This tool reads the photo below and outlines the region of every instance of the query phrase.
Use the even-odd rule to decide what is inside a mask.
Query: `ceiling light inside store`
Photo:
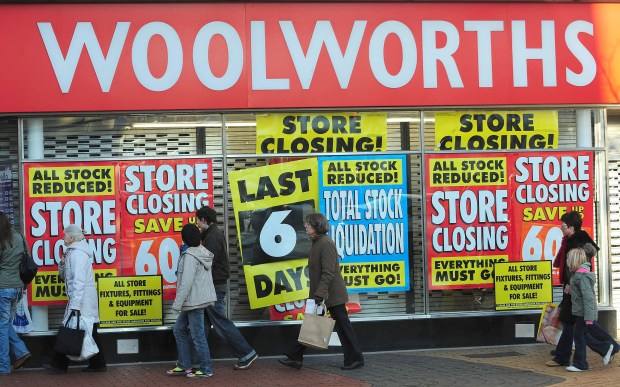
[[[191,122],[151,122],[149,123],[133,123],[131,128],[185,128],[208,127],[219,127],[222,125],[217,123]]]
[[[220,123],[216,123],[212,122],[208,123],[202,122],[151,122],[149,123],[136,123],[132,124],[132,128],[188,128],[205,127],[218,128],[223,125]],[[229,122],[231,123],[226,123],[226,127],[255,127],[257,123],[253,122]]]

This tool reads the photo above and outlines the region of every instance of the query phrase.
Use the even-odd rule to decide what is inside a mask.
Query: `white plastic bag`
[[[13,327],[17,333],[25,334],[31,332],[33,328],[33,325],[30,313],[28,307],[27,296],[25,292],[23,296],[17,305],[15,317],[13,321]]]
[[[81,352],[80,356],[67,355],[67,358],[74,361],[82,361],[86,360],[90,358],[99,352],[98,347],[95,342],[92,335],[92,331],[94,322],[94,318],[90,317],[85,317],[80,314],[80,329],[84,329],[85,333]],[[69,320],[68,326],[72,328],[76,328],[77,324],[77,318],[74,317]]]

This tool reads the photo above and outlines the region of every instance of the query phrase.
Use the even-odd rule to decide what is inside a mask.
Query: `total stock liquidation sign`
[[[39,266],[39,271],[32,283],[32,290],[29,294],[32,304],[47,305],[61,304],[66,301],[64,286],[58,275],[58,264],[66,249],[63,240],[63,228],[73,222],[82,228],[93,252],[95,277],[146,275],[161,275],[164,299],[173,299],[176,287],[176,266],[179,258],[180,232],[184,223],[193,223],[196,210],[204,205],[210,205],[213,197],[212,163],[210,159],[168,159],[154,160],[42,163],[24,163],[24,198],[25,236],[34,260]]]
[[[591,233],[593,226],[593,153],[588,151],[569,152],[528,152],[505,154],[492,153],[458,154],[426,155],[427,171],[426,187],[428,255],[428,277],[430,290],[493,287],[493,269],[496,262],[553,260],[560,246],[562,237],[560,217],[568,211],[576,210],[583,215],[583,229]],[[553,283],[559,283],[556,272]]]

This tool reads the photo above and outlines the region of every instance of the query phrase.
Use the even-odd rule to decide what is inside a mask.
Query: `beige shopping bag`
[[[560,311],[560,309],[557,304],[550,303],[543,306],[536,341],[542,342],[554,345],[557,345],[562,332],[562,325],[558,319]]]
[[[298,339],[299,343],[305,346],[317,349],[328,349],[330,338],[336,321],[329,317],[317,315],[316,310],[312,313],[305,313]]]

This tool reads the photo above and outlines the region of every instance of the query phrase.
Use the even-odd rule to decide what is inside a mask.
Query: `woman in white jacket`
[[[214,304],[217,298],[212,278],[211,268],[214,255],[201,244],[201,232],[195,224],[186,224],[182,229],[182,241],[189,246],[180,257],[177,270],[177,285],[176,296],[172,306],[173,310],[180,312],[173,330],[177,346],[178,354],[177,367],[168,371],[167,375],[184,375],[191,378],[198,377],[211,377],[213,373],[211,358],[204,327],[205,313],[205,307]],[[199,365],[199,370],[191,370],[192,354],[190,346],[192,343],[195,351],[196,360]],[[191,330],[192,341],[188,343],[188,335]]]
[[[88,367],[82,369],[83,372],[105,372],[107,368],[97,328],[99,324],[98,299],[93,268],[93,256],[92,251],[84,237],[83,231],[76,225],[72,224],[64,228],[64,242],[66,249],[65,255],[59,264],[59,275],[65,282],[65,288],[68,300],[63,321],[65,323],[73,311],[79,311],[82,317],[90,318],[95,322],[92,329],[93,338],[99,349],[97,354],[88,359]],[[51,364],[44,364],[44,368],[54,373],[66,373],[70,360],[63,354],[54,351]]]

